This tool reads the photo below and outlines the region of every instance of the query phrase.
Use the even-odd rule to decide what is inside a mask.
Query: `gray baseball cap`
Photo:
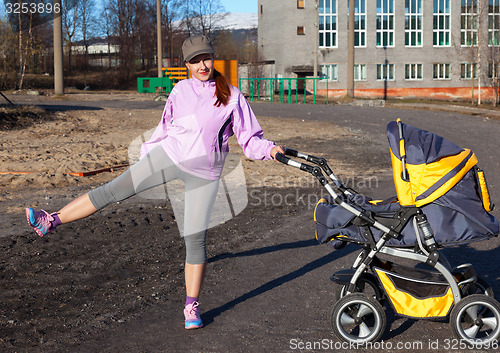
[[[193,36],[185,40],[182,46],[183,57],[185,62],[187,62],[197,55],[202,54],[213,54],[215,51],[209,38],[205,36],[201,35]]]

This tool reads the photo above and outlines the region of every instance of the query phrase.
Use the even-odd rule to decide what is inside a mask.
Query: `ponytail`
[[[216,103],[215,101],[214,106],[219,107],[220,107],[221,104],[225,106],[228,102],[231,91],[230,85],[227,80],[221,73],[214,69],[214,77],[216,86],[215,95],[217,98]]]

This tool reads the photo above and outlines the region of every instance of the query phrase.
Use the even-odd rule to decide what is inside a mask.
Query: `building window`
[[[418,47],[422,46],[422,0],[405,0],[405,46],[412,47]]]
[[[354,67],[354,80],[357,81],[365,81],[367,80],[366,69],[366,64],[355,64]]]
[[[355,0],[355,13],[354,17],[355,17],[354,21],[355,33],[354,32],[355,47],[366,47],[366,0]],[[349,14],[349,7],[348,12]]]
[[[320,65],[321,72],[321,76],[323,80],[334,81],[338,81],[338,65],[336,64],[326,64],[324,65]]]
[[[326,48],[337,47],[337,0],[319,0],[319,47]]]
[[[379,47],[394,47],[394,0],[377,0],[377,29],[376,33],[377,45]]]
[[[405,80],[422,80],[423,78],[423,72],[422,74],[423,68],[423,64],[419,63],[417,64],[405,64]]]
[[[496,46],[500,45],[500,0],[489,0],[488,23],[488,42],[490,46]]]
[[[476,63],[462,63],[460,64],[461,68],[461,79],[472,79],[472,74],[475,79],[477,76],[477,67]]]
[[[461,0],[461,46],[477,46],[477,0]]]
[[[377,80],[395,80],[394,74],[395,66],[394,64],[377,64]]]
[[[496,78],[496,79],[500,78],[500,64],[498,63],[489,63],[488,66],[488,77],[491,78]]]
[[[433,0],[433,46],[450,46],[450,0]]]
[[[450,79],[450,68],[451,64],[447,63],[441,63],[437,64],[433,64],[433,79],[437,80],[441,80]]]
[[[297,26],[297,35],[305,35],[305,31],[303,26]]]
[[[297,9],[304,9],[304,2],[306,1],[302,0],[297,0]]]

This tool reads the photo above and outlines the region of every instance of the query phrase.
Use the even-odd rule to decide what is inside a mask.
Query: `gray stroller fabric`
[[[443,247],[451,246],[484,240],[499,235],[499,224],[497,219],[484,210],[481,200],[478,194],[474,170],[470,170],[451,190],[433,202],[420,208],[426,215],[434,233],[436,242]],[[345,242],[352,242],[360,244],[368,243],[369,239],[365,238],[360,228],[353,223],[355,215],[327,199],[327,203],[318,203],[315,212],[316,234],[317,240],[321,243],[329,243],[338,249]],[[347,202],[361,209],[372,212],[377,216],[384,217],[392,217],[402,207],[396,202],[391,202],[374,205],[358,195],[348,198]],[[413,247],[417,241],[413,223],[409,222],[397,239],[390,239],[385,245],[397,247]],[[376,242],[382,235],[381,231],[372,227],[371,231]]]

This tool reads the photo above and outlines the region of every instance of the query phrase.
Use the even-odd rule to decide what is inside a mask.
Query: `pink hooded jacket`
[[[220,178],[226,157],[229,151],[228,138],[235,134],[244,154],[249,158],[259,160],[271,160],[270,151],[276,145],[272,142],[263,138],[263,132],[248,102],[237,88],[231,86],[231,93],[227,106],[214,107],[215,99],[215,80],[205,82],[192,78],[178,82],[170,94],[165,106],[161,120],[149,141],[145,142],[141,148],[141,158],[158,145],[162,146],[167,154],[178,167],[189,173],[207,179],[215,180]]]

